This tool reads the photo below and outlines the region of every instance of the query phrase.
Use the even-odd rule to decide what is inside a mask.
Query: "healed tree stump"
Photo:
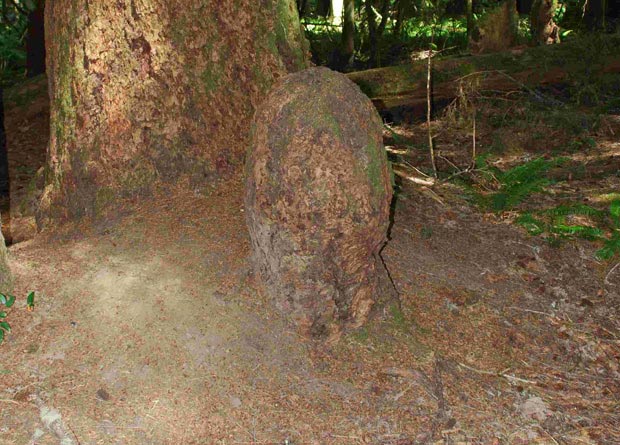
[[[246,216],[253,247],[255,265],[264,283],[280,308],[291,315],[304,334],[336,340],[345,327],[356,327],[364,324],[376,300],[394,291],[379,253],[386,241],[392,193],[391,176],[382,140],[382,123],[370,100],[345,76],[325,68],[312,68],[283,78],[270,93],[255,114],[251,147],[246,164]]]

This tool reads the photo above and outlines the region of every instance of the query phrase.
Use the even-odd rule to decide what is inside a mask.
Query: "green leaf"
[[[0,293],[0,304],[2,304],[6,305],[7,299],[6,295],[2,293]]]
[[[596,253],[596,257],[601,260],[608,260],[612,258],[617,254],[620,254],[620,230],[616,230],[608,240],[605,243],[603,248],[599,249]]]
[[[5,330],[8,332],[12,331],[11,330],[10,324],[7,322],[0,322],[0,330],[4,329]]]
[[[11,295],[8,295],[6,303],[5,302],[6,307],[10,307],[14,304],[15,300],[15,296]]]
[[[32,291],[28,294],[27,299],[27,304],[30,308],[34,307],[34,303],[35,293],[36,292]]]
[[[614,200],[610,205],[609,211],[612,216],[617,219],[620,218],[620,200]]]
[[[0,318],[4,318],[8,315],[7,314],[6,312],[0,312]]]
[[[544,222],[534,217],[530,213],[526,213],[517,218],[516,222],[524,227],[529,233],[533,235],[537,235],[541,234],[546,230],[546,226]]]
[[[4,338],[4,332],[1,328],[0,330],[0,345],[3,342]]]

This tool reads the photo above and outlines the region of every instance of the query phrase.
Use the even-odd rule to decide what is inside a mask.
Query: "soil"
[[[429,189],[403,183],[394,206],[393,223],[383,257],[402,300],[401,308],[389,306],[364,327],[343,336],[337,345],[325,346],[301,337],[278,312],[251,272],[240,177],[216,184],[208,190],[194,191],[186,183],[160,190],[109,218],[34,234],[33,210],[37,195],[37,172],[44,164],[48,122],[44,79],[37,79],[6,92],[6,119],[12,190],[10,209],[11,260],[18,299],[7,318],[13,329],[0,347],[0,444],[609,444],[620,443],[620,322],[620,266],[595,260],[596,244],[578,240],[555,247],[511,224],[509,217],[483,213],[464,200],[461,190],[447,182]],[[609,116],[608,129],[595,135],[596,145],[586,166],[609,172],[604,176],[587,174],[558,184],[544,199],[585,195],[619,189],[617,136],[620,123]],[[424,140],[425,125],[397,129],[403,137]],[[25,294],[36,290],[36,309],[27,312]],[[492,137],[480,124],[480,146]],[[445,139],[458,148],[466,143],[453,136]]]

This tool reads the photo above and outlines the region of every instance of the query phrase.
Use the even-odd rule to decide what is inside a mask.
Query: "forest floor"
[[[235,178],[198,192],[179,185],[158,192],[111,219],[35,235],[33,211],[37,196],[37,172],[44,163],[48,123],[45,79],[35,79],[6,92],[5,101],[12,192],[10,210],[3,211],[4,233],[11,238],[10,259],[18,300],[7,318],[13,329],[0,347],[0,443],[8,444],[505,444],[620,444],[620,269],[617,258],[599,262],[594,255],[600,244],[577,239],[555,246],[513,224],[511,213],[484,212],[466,201],[462,188],[448,182],[426,189],[403,183],[394,207],[394,223],[383,255],[402,300],[402,309],[392,309],[360,330],[347,334],[334,347],[321,346],[300,337],[276,311],[251,274],[249,241],[244,222],[241,179]],[[582,165],[551,186],[535,201],[553,205],[577,198],[605,208],[596,198],[620,191],[620,117],[609,115],[578,149],[568,154]],[[491,126],[478,122],[479,147],[510,146],[497,158],[509,165],[520,157],[549,153],[563,143],[563,133],[535,123],[521,129]],[[466,165],[470,134],[452,129],[448,118],[436,121],[437,147],[443,158]],[[412,145],[425,140],[425,124],[409,124],[393,129]],[[429,165],[424,149],[405,156],[414,165]],[[36,290],[36,310],[26,311],[25,294]]]

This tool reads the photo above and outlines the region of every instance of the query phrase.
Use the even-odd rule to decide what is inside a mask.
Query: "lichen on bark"
[[[246,214],[253,247],[255,264],[267,288],[280,308],[291,315],[305,334],[336,339],[343,328],[358,326],[365,322],[373,305],[383,292],[390,292],[389,279],[379,253],[386,240],[392,192],[390,173],[382,140],[382,123],[370,100],[345,76],[323,68],[312,68],[284,78],[271,92],[256,112],[252,140],[246,166]]]

